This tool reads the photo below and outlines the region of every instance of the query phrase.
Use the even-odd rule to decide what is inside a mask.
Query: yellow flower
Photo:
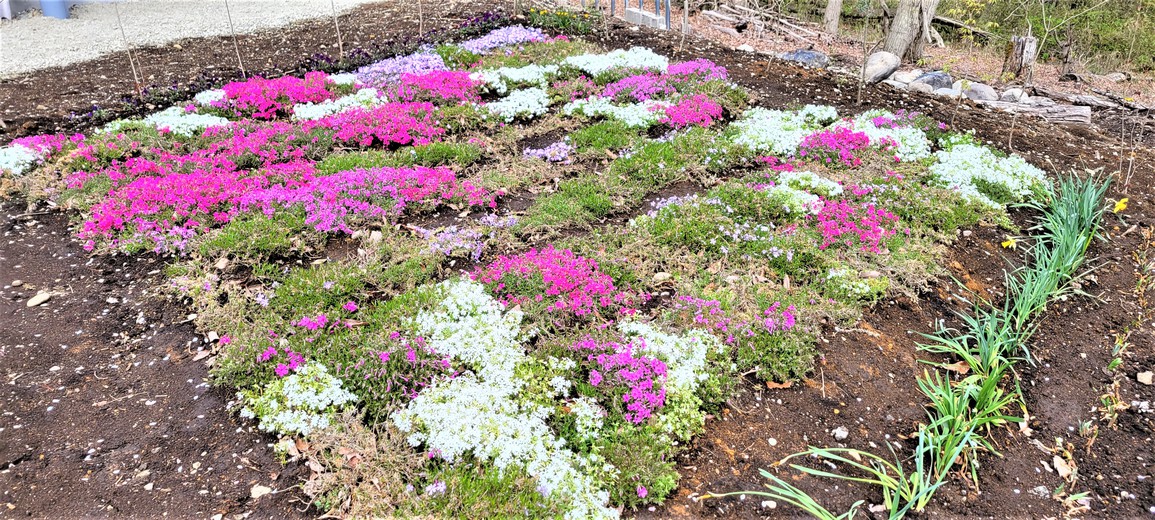
[[[1125,197],[1116,202],[1113,209],[1113,213],[1119,213],[1123,211],[1127,208],[1127,204],[1129,199]]]
[[[1006,248],[1015,249],[1017,245],[1017,240],[1012,237],[1008,236],[1006,240],[1001,243],[1002,248]]]

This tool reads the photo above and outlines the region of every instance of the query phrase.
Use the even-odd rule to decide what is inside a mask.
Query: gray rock
[[[807,49],[799,49],[793,51],[779,54],[778,57],[783,60],[796,62],[811,68],[825,68],[829,63],[829,57],[825,54],[819,51]]]
[[[867,84],[875,84],[889,77],[899,66],[901,62],[899,57],[891,53],[885,51],[881,51],[872,54],[868,57],[864,65],[864,79]]]
[[[1107,80],[1113,82],[1119,82],[1131,80],[1131,76],[1129,74],[1122,72],[1112,72],[1101,77]]]
[[[940,88],[933,91],[933,94],[946,97],[957,98],[962,96],[962,92],[958,90],[950,88]]]
[[[999,98],[998,93],[990,86],[980,83],[971,83],[963,92],[968,98],[974,100],[993,101]]]
[[[837,427],[831,432],[836,441],[842,441],[848,438],[849,434],[849,430],[844,426]]]
[[[907,88],[907,84],[902,82],[889,79],[883,81],[880,83],[889,85],[897,89],[903,90]]]
[[[952,88],[953,79],[950,74],[940,71],[935,71],[933,72],[925,73],[914,80],[911,84],[923,83],[928,84],[936,90],[939,89],[948,89]]]
[[[962,80],[957,80],[952,83],[952,84],[950,88],[961,91],[964,91],[964,81]]]
[[[901,71],[894,73],[891,77],[892,80],[904,83],[911,83],[923,74],[922,69],[914,69],[909,71]]]
[[[907,85],[908,89],[913,91],[927,93],[934,93],[935,88],[928,84],[924,83],[915,82]]]
[[[52,293],[39,293],[29,299],[26,303],[26,307],[34,307],[45,303],[51,299],[53,295]]]
[[[749,52],[754,52],[754,48],[748,44],[743,44],[736,47],[736,50],[740,51]]]
[[[1004,91],[1001,95],[999,99],[1005,102],[1011,102],[1020,103],[1025,101],[1029,96],[1020,88],[1012,88]]]

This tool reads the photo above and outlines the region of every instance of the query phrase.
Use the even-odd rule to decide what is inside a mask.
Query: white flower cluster
[[[488,110],[506,122],[511,122],[518,118],[529,119],[546,113],[550,104],[549,97],[545,90],[541,88],[527,88],[514,91],[505,98],[499,101],[491,102],[485,105]]]
[[[501,472],[518,466],[537,478],[538,488],[544,496],[554,497],[566,502],[566,519],[617,518],[619,513],[608,505],[609,493],[598,489],[593,479],[578,468],[585,466],[576,454],[565,447],[564,440],[557,438],[546,422],[551,410],[541,406],[519,404],[507,387],[478,379],[469,374],[451,379],[442,379],[423,391],[405,408],[392,416],[394,423],[401,431],[410,432],[408,442],[415,447],[422,445],[451,463],[467,455],[490,462]]]
[[[824,204],[817,195],[785,185],[777,185],[763,189],[768,198],[779,203],[787,214],[794,215],[809,213],[816,214],[820,213],[824,206]]]
[[[353,85],[357,79],[357,75],[354,73],[343,73],[339,74],[328,75],[328,81],[337,85]]]
[[[959,144],[948,150],[939,151],[935,154],[938,161],[930,167],[929,172],[944,187],[956,189],[966,199],[979,202],[996,209],[1001,209],[1002,205],[988,196],[990,191],[994,190],[1014,201],[1030,200],[1035,194],[1048,188],[1048,181],[1044,172],[1016,154],[1003,158],[996,156],[988,147],[972,144]]]
[[[628,337],[641,338],[639,345],[644,344],[638,351],[659,357],[666,363],[667,369],[666,388],[673,393],[692,394],[701,382],[710,377],[706,372],[707,355],[711,351],[722,352],[725,348],[715,336],[698,330],[692,330],[681,336],[664,333],[647,324],[628,321],[619,323],[618,329]]]
[[[757,107],[746,111],[741,118],[730,125],[738,132],[733,142],[755,153],[782,156],[789,156],[794,154],[806,136],[822,127],[818,122],[810,122],[817,117],[826,117],[811,113],[778,111]]]
[[[885,128],[876,126],[871,119],[882,117],[895,118],[893,114],[884,110],[871,110],[861,114],[852,121],[852,127],[854,131],[863,132],[868,136],[872,145],[877,146],[891,144],[895,146],[894,155],[903,161],[909,161],[920,160],[931,156],[931,142],[922,130],[913,126],[899,126],[895,128]]]
[[[160,130],[167,129],[176,135],[191,136],[209,127],[229,125],[229,120],[218,116],[186,112],[184,108],[174,106],[148,116],[143,119],[144,123],[148,124]]]
[[[0,172],[8,172],[13,176],[23,174],[30,170],[37,164],[42,161],[43,157],[37,150],[21,145],[16,144],[4,147],[0,147]]]
[[[600,436],[600,430],[602,429],[607,412],[598,404],[597,400],[591,397],[582,396],[573,400],[570,404],[570,410],[575,418],[575,425],[578,435],[587,440],[594,439]]]
[[[822,177],[810,171],[784,171],[779,173],[778,182],[795,189],[805,191],[828,198],[834,197],[839,195],[843,192],[843,188],[839,183]]]
[[[644,47],[634,47],[628,50],[619,49],[603,54],[585,54],[566,58],[561,64],[573,67],[593,76],[616,69],[644,69],[660,71],[665,71],[669,63],[667,58]]]
[[[836,268],[830,270],[826,276],[826,283],[834,290],[852,298],[856,298],[860,299],[872,296],[876,293],[876,289],[866,280],[859,278],[853,270],[846,268]]]
[[[193,98],[196,103],[202,106],[210,106],[214,103],[225,99],[227,95],[223,89],[213,89],[197,93]]]
[[[520,382],[515,380],[514,372],[518,364],[525,360],[521,334],[522,310],[515,308],[507,311],[504,306],[486,293],[484,286],[464,278],[446,280],[434,288],[444,297],[434,310],[420,313],[414,319],[413,324],[417,333],[424,337],[429,347],[440,354],[450,356],[473,367],[486,383],[502,385],[511,393],[520,389]]]
[[[286,377],[274,380],[258,391],[243,391],[238,395],[244,405],[240,412],[241,417],[256,418],[260,429],[285,434],[309,435],[312,431],[329,427],[333,416],[341,406],[358,401],[355,395],[343,389],[338,378],[329,374],[324,365],[317,362],[308,362]]]
[[[838,113],[836,108],[831,106],[809,104],[796,111],[798,115],[808,124],[817,127],[822,127],[828,125],[838,119]]]
[[[479,71],[470,74],[470,79],[481,82],[486,90],[502,95],[506,93],[512,85],[533,86],[544,88],[548,86],[550,77],[557,73],[559,67],[555,65],[532,65],[516,68],[510,67],[504,67]]]
[[[618,518],[618,512],[608,506],[609,492],[599,490],[594,479],[582,470],[587,465],[556,436],[546,422],[553,408],[519,401],[517,394],[526,384],[514,375],[517,365],[525,359],[520,328],[523,313],[516,309],[508,310],[485,292],[484,286],[463,278],[444,282],[436,287],[444,297],[433,311],[420,313],[414,320],[418,332],[425,336],[430,348],[473,366],[477,372],[437,380],[401,410],[392,415],[393,422],[402,431],[408,433],[408,442],[415,447],[421,445],[451,463],[467,455],[492,462],[499,472],[516,466],[536,477],[542,494],[559,498],[568,504],[566,518]],[[555,362],[558,369],[566,366]]]
[[[568,115],[579,114],[588,117],[605,117],[615,119],[632,128],[647,128],[655,124],[665,116],[664,108],[670,106],[668,102],[657,100],[649,100],[635,104],[616,105],[606,98],[594,96],[588,98],[576,100],[566,104],[562,109],[563,114]]]
[[[292,110],[294,120],[314,120],[355,108],[361,107],[366,108],[384,104],[388,100],[375,88],[363,88],[353,94],[332,100],[327,100],[316,104],[311,102],[295,104]]]

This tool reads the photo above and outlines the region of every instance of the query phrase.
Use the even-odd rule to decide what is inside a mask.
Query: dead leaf
[[[971,367],[964,361],[961,360],[957,362],[952,364],[947,364],[941,365],[941,368],[948,370],[953,371],[961,375],[969,373]]]
[[[1055,469],[1061,478],[1067,480],[1071,480],[1070,478],[1074,471],[1065,459],[1059,455],[1055,455],[1052,460]]]
[[[212,353],[207,350],[201,350],[196,353],[192,359],[194,361],[198,361],[207,357]]]
[[[253,499],[257,499],[274,491],[269,486],[259,485],[254,485],[251,489],[251,496]]]
[[[771,381],[767,381],[766,384],[767,388],[772,389],[785,389],[793,387],[793,382],[789,381],[785,383],[778,383]]]

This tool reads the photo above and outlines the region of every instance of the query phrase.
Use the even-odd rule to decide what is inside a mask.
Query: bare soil
[[[298,502],[296,467],[281,468],[265,445],[271,441],[225,411],[229,395],[203,384],[208,372],[196,353],[200,340],[179,309],[160,304],[163,260],[144,258],[87,258],[72,238],[64,215],[6,202],[0,205],[0,311],[11,317],[0,330],[0,352],[6,376],[0,418],[0,517],[204,517],[219,514],[277,518],[318,515]],[[985,456],[980,491],[955,484],[941,490],[924,517],[1060,517],[1066,508],[1049,494],[1064,483],[1032,439],[1054,448],[1056,436],[1071,444],[1079,480],[1066,489],[1091,492],[1091,518],[1146,516],[1155,499],[1151,414],[1128,407],[1111,427],[1095,407],[1116,380],[1122,401],[1155,401],[1155,388],[1137,383],[1135,373],[1155,368],[1155,349],[1148,312],[1134,293],[1139,276],[1133,255],[1147,247],[1144,231],[1151,229],[1155,158],[1150,149],[1132,147],[1101,127],[1062,127],[911,93],[868,87],[860,93],[856,82],[824,71],[803,69],[700,39],[616,25],[594,37],[613,47],[645,45],[674,59],[707,57],[730,69],[733,79],[756,92],[758,105],[779,107],[812,103],[832,104],[846,114],[876,107],[922,111],[1053,171],[1122,170],[1108,197],[1130,199],[1126,212],[1107,215],[1104,236],[1089,252],[1096,279],[1082,282],[1089,297],[1071,297],[1048,308],[1030,348],[1036,363],[1022,363],[1019,379],[1030,415],[1030,438],[1015,428],[990,432],[1003,456]],[[678,461],[683,478],[680,489],[664,506],[638,512],[638,517],[727,518],[794,517],[798,510],[756,498],[695,501],[702,493],[760,489],[758,470],[809,445],[843,445],[885,452],[888,441],[901,454],[926,412],[915,382],[930,358],[916,349],[917,332],[931,332],[933,322],[966,308],[953,281],[945,280],[917,300],[896,298],[876,304],[853,330],[826,329],[818,369],[805,381],[783,390],[749,382]],[[115,99],[132,91],[131,74],[108,74],[118,65],[112,56],[65,70],[43,71],[0,86],[7,135],[82,128],[84,123],[66,120],[67,112],[87,109],[94,98]],[[999,297],[1003,269],[1021,253],[1000,247],[1005,231],[980,227],[955,241],[943,263],[972,289]],[[298,25],[281,33],[245,37],[246,62],[266,62],[269,70],[292,70],[330,39],[323,23]],[[158,79],[193,82],[202,70],[227,70],[232,58],[212,39],[147,51]],[[414,15],[382,3],[350,12],[348,40],[366,45],[388,37],[416,33]],[[858,499],[879,503],[877,490],[799,477],[785,468],[779,473],[839,512]],[[1117,332],[1140,321],[1117,377],[1105,372]],[[443,3],[424,19],[426,28],[461,18],[461,7]],[[43,306],[29,308],[24,303],[40,289],[58,293]],[[1092,444],[1078,434],[1078,424],[1091,419],[1100,432]],[[255,500],[249,497],[254,483],[281,491]],[[847,427],[850,436],[840,444],[830,434],[837,427]],[[1029,224],[1031,214],[1016,214],[1016,221]]]

